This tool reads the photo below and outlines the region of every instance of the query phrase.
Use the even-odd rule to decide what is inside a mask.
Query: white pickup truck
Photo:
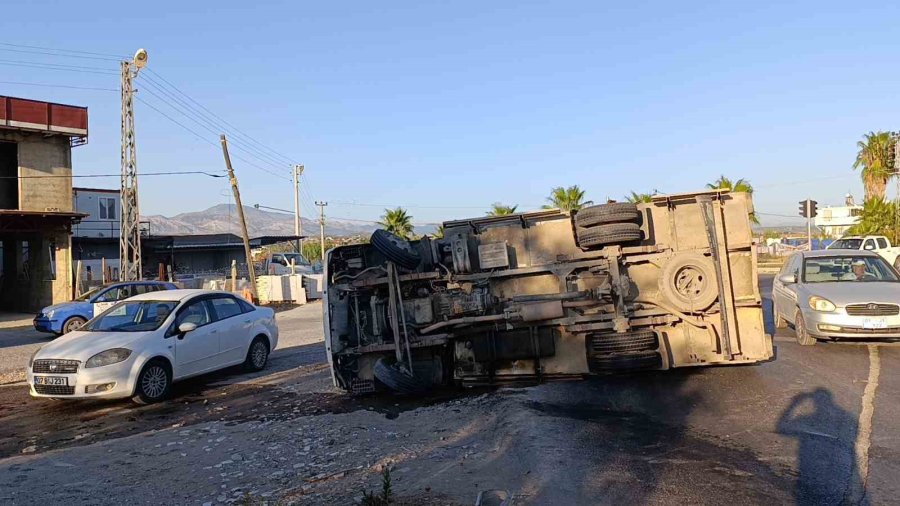
[[[314,271],[312,266],[308,260],[299,253],[289,252],[284,253],[273,253],[266,256],[262,261],[260,267],[263,274],[273,275],[298,274],[312,274]],[[293,272],[291,265],[293,261]]]
[[[878,254],[896,268],[900,268],[900,262],[897,261],[900,256],[900,247],[893,247],[890,242],[885,236],[870,235],[864,236],[849,236],[836,240],[825,249],[839,249],[872,251]]]

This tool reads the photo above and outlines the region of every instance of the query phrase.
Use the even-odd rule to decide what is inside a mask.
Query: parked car
[[[262,370],[266,366],[269,353],[277,346],[278,332],[273,309],[257,307],[227,292],[204,290],[168,290],[141,294],[118,303],[76,330],[40,348],[29,361],[26,374],[31,396],[57,398],[132,398],[141,404],[164,400],[175,381],[240,364],[250,371]]]
[[[34,328],[38,331],[62,335],[77,329],[94,316],[99,314],[119,301],[135,295],[162,290],[173,290],[178,288],[173,283],[153,281],[140,281],[136,282],[123,282],[104,285],[93,289],[85,293],[71,302],[56,304],[43,308],[33,321]]]
[[[876,253],[883,258],[890,264],[896,268],[900,268],[900,262],[897,261],[900,256],[900,247],[896,247],[892,246],[890,240],[884,236],[872,235],[866,236],[848,236],[837,240],[830,244],[827,249],[845,249],[871,251]]]
[[[824,250],[799,252],[790,257],[774,281],[772,294],[776,327],[783,328],[790,324],[794,325],[798,342],[802,345],[814,345],[818,338],[900,338],[900,280],[897,273],[882,257],[871,251],[833,250]]]

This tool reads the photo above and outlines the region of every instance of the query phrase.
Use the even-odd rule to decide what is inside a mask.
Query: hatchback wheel
[[[62,330],[62,334],[67,334],[76,330],[82,327],[86,322],[85,318],[74,316],[68,319],[64,322]]]
[[[269,352],[269,347],[266,339],[260,336],[254,339],[249,348],[244,365],[245,370],[255,372],[264,369],[267,363]]]
[[[796,338],[799,344],[805,346],[816,345],[816,339],[812,336],[809,333],[802,314],[800,310],[798,309],[795,316],[795,330]]]
[[[167,364],[160,360],[152,360],[145,365],[137,379],[136,394],[132,399],[139,404],[148,404],[157,402],[163,400],[168,396],[171,386],[171,372]]]

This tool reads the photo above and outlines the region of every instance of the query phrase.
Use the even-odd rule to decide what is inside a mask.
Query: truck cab
[[[862,236],[849,236],[836,240],[825,249],[835,249],[858,250],[871,251],[878,254],[896,269],[900,267],[898,260],[900,256],[900,247],[894,247],[888,238],[882,235],[866,235]]]
[[[287,252],[283,253],[270,253],[263,259],[262,264],[263,274],[274,275],[303,274],[311,274],[315,271],[312,265],[302,254],[294,252]]]

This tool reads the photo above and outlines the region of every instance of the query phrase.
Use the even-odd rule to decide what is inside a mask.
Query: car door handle
[[[211,334],[215,334],[219,331],[217,330],[211,330],[210,332]]]
[[[246,319],[248,320],[244,320],[244,323],[250,323],[253,321],[250,319]]]

